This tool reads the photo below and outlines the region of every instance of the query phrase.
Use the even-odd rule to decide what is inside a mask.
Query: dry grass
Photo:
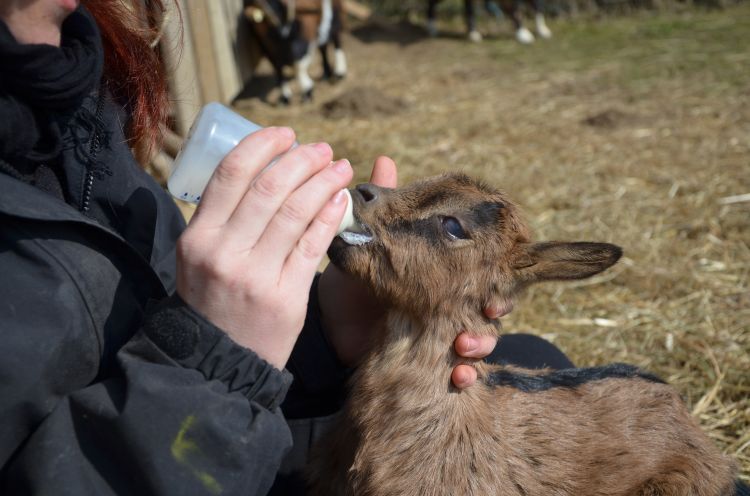
[[[347,41],[352,76],[336,87],[320,84],[315,103],[281,109],[255,99],[238,100],[237,108],[258,123],[293,125],[302,141],[329,141],[339,157],[349,157],[355,167],[358,182],[367,180],[372,160],[380,153],[397,159],[402,182],[448,170],[462,170],[503,188],[524,206],[538,239],[606,240],[624,246],[626,257],[615,269],[593,280],[574,284],[553,284],[534,289],[504,322],[506,331],[531,331],[552,340],[582,366],[624,361],[652,370],[677,386],[710,435],[741,462],[745,481],[750,472],[750,200],[731,196],[750,194],[750,5],[744,4],[716,12],[646,14],[626,18],[551,22],[555,39],[526,48],[512,42],[507,25],[479,46],[456,37],[417,39],[407,27],[380,32],[386,39],[365,43],[350,36]],[[401,104],[370,117],[366,106],[348,106],[350,113],[334,119],[324,117],[323,102],[344,98],[351,89],[366,100],[366,88],[373,88],[373,99],[388,97]]]

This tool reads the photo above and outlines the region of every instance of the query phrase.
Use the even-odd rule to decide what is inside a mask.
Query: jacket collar
[[[87,217],[82,213],[66,203],[57,198],[6,174],[0,172],[0,213],[31,220],[71,222],[83,223],[104,231],[122,240],[121,236],[114,231]]]

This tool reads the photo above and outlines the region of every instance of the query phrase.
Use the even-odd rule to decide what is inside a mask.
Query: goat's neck
[[[372,492],[359,488],[361,494],[418,494],[395,488],[389,493],[386,488],[403,483],[391,475],[395,473],[407,473],[412,487],[421,488],[436,484],[434,475],[447,466],[458,467],[459,478],[475,472],[469,465],[475,457],[473,439],[486,439],[493,429],[491,389],[481,383],[460,391],[451,384],[451,372],[457,363],[470,361],[458,358],[454,350],[454,340],[463,329],[480,334],[496,334],[496,328],[478,315],[474,318],[435,316],[425,319],[412,317],[403,312],[389,311],[385,321],[386,329],[382,339],[356,373],[347,410],[346,434],[342,438],[353,444],[346,444],[353,458],[353,464],[344,464],[356,478],[384,492]],[[419,461],[419,468],[404,470],[404,460]],[[484,376],[484,364],[478,364],[479,376]],[[460,481],[459,487],[468,487],[470,480]],[[428,494],[444,494],[435,489]],[[425,458],[426,453],[437,455]],[[456,453],[463,453],[457,461]]]
[[[392,309],[387,312],[384,322],[385,329],[382,338],[361,368],[355,389],[367,389],[369,398],[373,393],[392,394],[397,390],[409,395],[417,403],[440,401],[450,394],[459,393],[452,385],[450,377],[453,369],[458,363],[472,363],[476,360],[460,358],[455,352],[454,342],[460,331],[468,331],[476,335],[497,335],[497,328],[475,311],[471,312],[416,317],[400,310]]]

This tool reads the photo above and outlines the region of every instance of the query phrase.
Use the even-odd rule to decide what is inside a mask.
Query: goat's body
[[[456,357],[453,342],[463,329],[476,334],[497,335],[495,325],[479,313],[481,308],[505,306],[527,285],[546,280],[575,280],[595,275],[616,263],[622,253],[619,247],[606,243],[578,242],[532,242],[517,206],[504,194],[464,175],[452,174],[429,179],[392,191],[362,184],[352,194],[354,213],[364,230],[353,239],[346,235],[333,242],[328,252],[333,264],[364,281],[388,307],[377,344],[353,377],[351,393],[337,431],[318,445],[310,474],[315,496],[727,496],[732,494],[735,467],[699,428],[677,394],[671,387],[631,366],[612,366],[590,369],[528,370],[477,363],[478,383],[460,392],[450,384],[453,367],[467,360]]]
[[[352,395],[339,428],[320,445],[312,472],[314,495],[369,496],[489,496],[620,496],[723,496],[730,494],[734,476],[732,463],[724,457],[698,428],[676,392],[666,384],[654,382],[650,377],[610,377],[600,374],[587,374],[590,379],[573,386],[540,387],[532,391],[522,391],[516,385],[489,386],[493,372],[501,371],[506,379],[519,374],[541,375],[547,372],[481,365],[478,385],[460,392],[449,386],[452,367],[457,361],[452,351],[432,336],[455,334],[455,328],[419,330],[405,316],[390,316],[388,338],[354,376]]]

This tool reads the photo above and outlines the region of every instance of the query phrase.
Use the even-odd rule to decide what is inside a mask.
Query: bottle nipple
[[[343,189],[345,194],[347,203],[346,210],[341,222],[337,231],[337,235],[338,235],[345,231],[355,232],[359,232],[361,228],[359,224],[354,217],[353,212],[353,202],[350,191],[347,189]]]

